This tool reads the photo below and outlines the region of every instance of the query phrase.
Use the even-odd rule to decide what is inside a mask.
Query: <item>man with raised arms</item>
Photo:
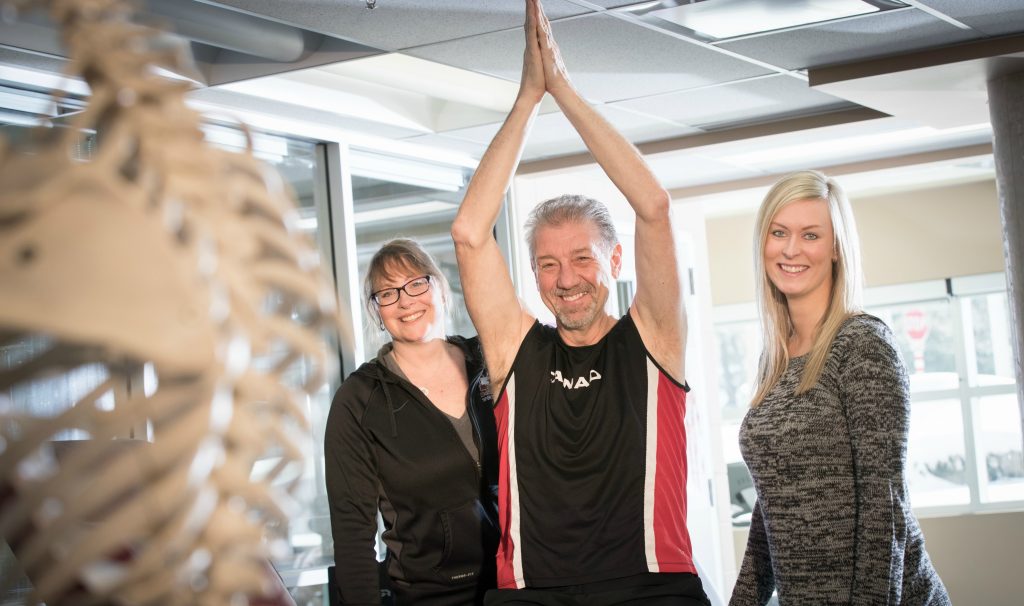
[[[708,605],[696,572],[686,522],[685,346],[686,320],[670,212],[670,198],[637,151],[586,102],[571,84],[539,1],[527,0],[526,45],[520,90],[512,110],[480,162],[452,228],[467,307],[480,336],[496,399],[500,462],[499,505],[502,537],[497,556],[499,589],[488,593],[487,604],[582,604]],[[521,304],[492,231],[531,124],[545,93],[551,94],[595,158],[635,211],[636,295],[626,315],[614,319],[604,308],[621,267],[622,253],[609,212],[602,203],[578,195],[565,195],[542,203],[533,210],[525,227],[539,294],[556,319],[556,327],[541,325]]]

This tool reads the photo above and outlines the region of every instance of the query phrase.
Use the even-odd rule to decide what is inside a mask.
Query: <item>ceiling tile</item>
[[[462,153],[474,158],[481,158],[486,149],[487,144],[479,141],[473,141],[447,135],[443,134],[425,134],[406,138],[404,141],[433,148],[440,148],[450,151]]]
[[[598,111],[629,140],[637,144],[704,132],[700,129],[676,122],[672,122],[659,116],[634,111],[628,108],[618,107],[614,105],[597,106]]]
[[[759,176],[759,172],[695,152],[658,155],[647,159],[648,163],[660,180],[663,187],[670,189],[731,180],[735,180]]]
[[[500,123],[493,123],[484,125],[447,131],[439,134],[456,138],[480,144],[485,146],[489,144],[491,140],[500,128]],[[542,117],[538,115],[538,119]]]
[[[987,0],[983,2],[965,2],[961,0],[921,0],[921,4],[936,10],[965,24],[989,36],[993,36],[1024,32],[1024,3],[1020,0]]]
[[[573,80],[584,96],[594,101],[603,102],[643,96],[731,81],[768,73],[765,69],[617,18],[598,14],[553,23],[554,32]],[[517,81],[520,76],[523,47],[522,32],[507,31],[423,47],[410,51],[414,56]]]
[[[752,170],[774,173],[833,166],[891,156],[912,154],[926,151],[983,144],[991,141],[991,131],[985,127],[943,130],[923,126],[915,120],[890,117],[785,133],[763,137],[703,146],[699,151],[703,156]]]
[[[833,110],[853,106],[851,102],[808,88],[806,81],[786,75],[775,75],[718,86],[635,99],[616,103],[614,107],[627,108],[708,130],[727,125],[732,126],[773,120],[793,116]]]
[[[573,127],[560,111],[556,111],[539,115],[535,120],[527,140],[522,160],[532,160],[559,155],[583,152],[587,149]],[[696,129],[609,106],[596,106],[596,110],[630,141],[637,143],[668,138],[701,132]],[[442,135],[476,143],[487,146],[500,127],[500,122],[471,128],[448,131]]]
[[[531,160],[586,151],[586,147],[569,121],[560,111],[538,116],[525,146],[524,159]],[[696,129],[609,106],[594,107],[608,122],[633,143],[639,143],[701,132]]]
[[[645,4],[650,4],[649,0],[643,0],[639,1],[635,0],[589,0],[590,3],[600,6],[603,8],[608,9],[617,8],[627,6]],[[547,6],[546,0],[544,6]]]
[[[719,44],[722,48],[787,69],[800,69],[852,62],[894,54],[943,46],[980,37],[977,32],[965,31],[917,9],[901,9],[882,12],[851,19],[829,22],[807,28],[783,31]]]
[[[217,0],[216,4],[267,17],[307,29],[387,50],[397,50],[522,26],[524,19],[524,0],[495,0],[477,1],[455,0],[377,0],[375,9],[366,9],[364,0],[294,0]],[[587,8],[562,0],[545,0],[545,10],[552,20],[590,12]]]
[[[198,89],[189,93],[190,100],[203,104],[209,104],[226,108],[235,107],[243,107],[249,112],[272,116],[286,116],[290,119],[308,122],[356,132],[371,133],[378,136],[390,138],[406,137],[421,133],[422,129],[386,123],[379,120],[350,113],[346,114],[320,108],[313,108],[295,100],[289,101],[286,95],[276,99],[267,98],[254,89],[251,95],[247,85],[256,81],[223,87]]]

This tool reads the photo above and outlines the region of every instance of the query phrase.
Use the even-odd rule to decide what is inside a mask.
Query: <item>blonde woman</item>
[[[386,568],[397,606],[465,606],[482,604],[484,592],[496,585],[495,554],[498,538],[496,490],[498,476],[495,425],[492,402],[478,340],[445,335],[445,307],[449,298],[447,281],[432,258],[417,242],[400,238],[384,244],[371,260],[364,283],[368,312],[391,339],[372,361],[365,363],[343,382],[333,400],[325,431],[326,482],[334,542],[336,581],[342,605],[381,604],[381,590],[374,548],[378,510],[384,522],[383,540],[388,549]]]
[[[904,472],[910,406],[907,374],[888,326],[859,309],[861,274],[856,229],[849,203],[837,183],[819,172],[807,171],[786,176],[772,187],[759,209],[755,237],[755,273],[764,344],[752,406],[740,428],[740,447],[758,492],[746,552],[730,604],[741,606],[766,604],[777,589],[780,605],[872,604],[945,605],[951,601],[926,552],[923,535],[910,506]]]

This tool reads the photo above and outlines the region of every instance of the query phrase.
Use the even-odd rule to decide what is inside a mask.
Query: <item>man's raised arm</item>
[[[536,10],[529,10],[535,0],[528,0],[525,28],[526,44],[520,90],[513,107],[501,128],[489,146],[471,180],[463,201],[452,227],[452,232],[467,309],[480,337],[492,385],[496,391],[501,388],[520,345],[534,320],[522,307],[516,294],[509,271],[492,233],[506,193],[519,161],[528,131],[545,91],[543,68],[540,56]]]
[[[536,4],[541,56],[544,69],[546,90],[552,95],[603,170],[625,197],[636,214],[635,242],[637,287],[632,307],[632,314],[644,343],[656,360],[672,377],[681,382],[685,379],[684,354],[686,335],[686,321],[679,262],[670,217],[670,196],[657,179],[638,151],[580,96],[570,81],[551,31],[550,22]]]

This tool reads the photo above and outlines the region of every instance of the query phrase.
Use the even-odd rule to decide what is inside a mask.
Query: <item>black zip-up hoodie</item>
[[[400,599],[407,590],[411,595],[446,594],[459,588],[489,589],[495,585],[494,559],[498,539],[496,498],[498,471],[493,405],[478,339],[452,336],[447,341],[460,347],[465,356],[468,381],[467,405],[481,462],[478,468],[448,417],[433,405],[419,389],[387,368],[382,355],[362,365],[344,381],[334,397],[325,430],[325,473],[334,542],[337,581],[343,605],[380,605],[380,590],[374,549],[378,508],[384,520],[383,540],[388,549],[387,569]]]

